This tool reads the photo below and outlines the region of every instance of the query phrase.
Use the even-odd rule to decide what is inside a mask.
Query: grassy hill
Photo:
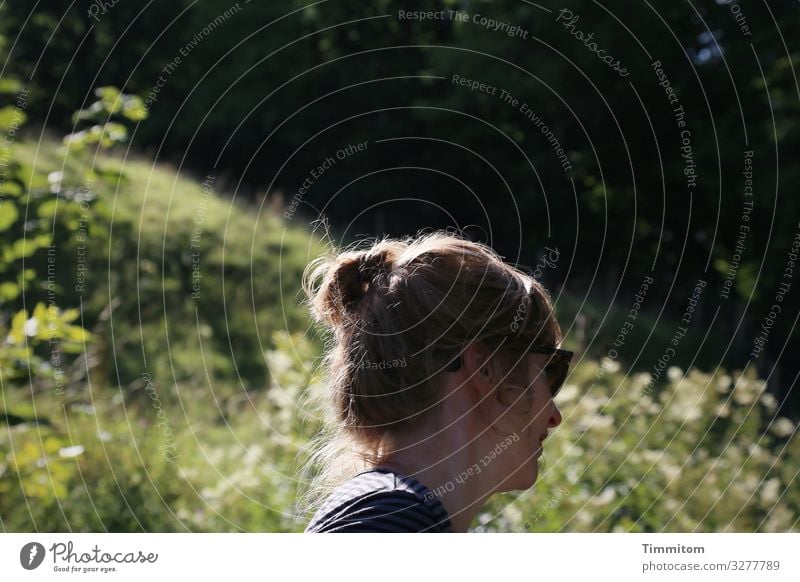
[[[241,527],[261,530],[279,528],[282,522],[265,506],[239,518],[217,517],[220,507],[199,519],[195,507],[185,516],[180,510],[189,497],[202,508],[215,494],[221,474],[231,488],[257,458],[279,492],[293,477],[274,470],[281,438],[269,432],[275,390],[269,360],[279,341],[282,350],[313,356],[319,349],[301,334],[309,323],[299,293],[301,273],[309,260],[324,250],[299,218],[286,225],[273,210],[239,202],[213,178],[192,178],[146,159],[117,151],[94,158],[78,152],[66,158],[60,142],[26,140],[15,143],[14,156],[30,177],[30,196],[57,199],[59,204],[39,203],[41,221],[72,222],[72,234],[56,237],[55,269],[49,272],[58,293],[59,306],[80,308],[82,324],[93,334],[83,355],[64,363],[65,387],[56,390],[48,379],[35,379],[28,387],[3,384],[3,408],[10,418],[39,418],[39,424],[19,423],[0,437],[8,465],[0,465],[0,515],[5,530],[181,530],[190,527],[208,531]],[[22,294],[28,307],[47,300],[48,253],[40,251],[26,261],[40,275]],[[294,502],[287,489],[284,506]],[[38,347],[47,360],[50,352]],[[20,505],[29,511],[11,511]]]
[[[25,361],[15,363],[21,376],[0,378],[0,530],[14,531],[302,531],[308,516],[297,514],[298,474],[309,438],[321,427],[318,417],[305,407],[305,394],[322,383],[314,371],[320,351],[298,296],[301,274],[308,260],[324,249],[297,217],[287,225],[274,211],[233,201],[233,194],[215,179],[187,177],[169,168],[118,151],[92,160],[81,153],[64,160],[59,143],[48,140],[15,143],[18,173],[25,176],[30,220],[70,226],[54,230],[57,255],[52,263],[43,248],[27,257],[24,265],[40,274],[25,283],[25,306],[46,300],[50,278],[62,308],[76,307],[92,338],[64,362],[64,386],[53,383],[47,343],[36,346],[44,364],[25,382]],[[656,390],[649,390],[649,373],[630,373],[617,361],[583,357],[558,398],[564,421],[548,440],[538,484],[530,491],[495,496],[476,519],[478,531],[797,531],[800,502],[796,485],[800,451],[797,429],[788,419],[775,417],[776,401],[754,376],[720,370],[709,373],[670,367]],[[566,312],[578,308],[567,297]]]

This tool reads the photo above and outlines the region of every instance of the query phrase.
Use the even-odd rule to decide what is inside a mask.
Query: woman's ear
[[[496,369],[497,360],[492,361],[498,354],[492,355],[492,351],[484,344],[476,343],[468,346],[463,353],[463,360],[464,364],[462,369],[465,374],[464,382],[468,385],[474,399],[475,411],[479,416],[481,429],[489,426],[493,427],[507,410],[506,406],[499,401],[498,395],[502,388],[496,381],[498,377]]]
[[[490,352],[488,348],[480,343],[474,343],[467,346],[462,355],[464,365],[463,370],[466,374],[470,382],[474,383],[480,390],[483,396],[492,388],[490,368]]]

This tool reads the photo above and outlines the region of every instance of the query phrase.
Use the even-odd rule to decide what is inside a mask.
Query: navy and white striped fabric
[[[349,532],[371,533],[414,532],[441,533],[452,531],[448,515],[442,503],[432,495],[429,489],[412,477],[400,475],[387,469],[373,469],[358,474],[336,489],[315,514],[305,531],[311,533],[326,533]]]

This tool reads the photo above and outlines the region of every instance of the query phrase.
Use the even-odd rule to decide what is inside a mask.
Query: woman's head
[[[411,239],[387,239],[318,259],[309,266],[303,279],[314,317],[333,331],[326,359],[335,415],[340,429],[370,462],[381,462],[382,447],[387,439],[425,426],[443,403],[443,379],[454,370],[485,373],[490,389],[487,394],[476,394],[488,428],[498,418],[497,411],[504,409],[528,421],[525,430],[532,433],[553,424],[558,409],[548,411],[548,419],[530,418],[532,408],[546,406],[536,399],[547,398],[540,385],[548,388],[541,369],[549,360],[547,355],[529,353],[539,348],[553,348],[561,342],[561,334],[548,293],[534,278],[506,263],[489,247],[450,234],[434,233]],[[514,423],[504,422],[492,428],[511,427]]]

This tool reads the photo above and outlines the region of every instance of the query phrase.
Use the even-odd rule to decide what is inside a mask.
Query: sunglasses
[[[571,351],[553,347],[531,349],[529,353],[550,355],[544,369],[551,382],[550,387],[552,397],[555,397],[563,385],[568,375],[571,362],[574,353]]]
[[[547,375],[550,382],[551,397],[555,397],[563,385],[568,375],[570,366],[574,353],[571,351],[553,347],[542,347],[529,350],[529,353],[551,355],[543,369]],[[461,355],[451,362],[445,369],[451,373],[460,369],[462,362]]]

